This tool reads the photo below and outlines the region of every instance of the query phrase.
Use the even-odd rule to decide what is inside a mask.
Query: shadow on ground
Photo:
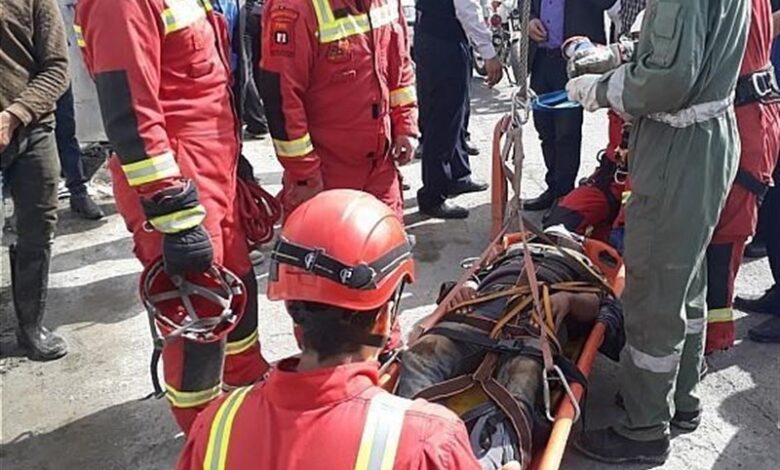
[[[0,456],[3,470],[17,470],[30,469],[43,470],[76,469],[159,469],[172,468],[183,444],[183,437],[177,436],[178,430],[172,420],[165,400],[149,400],[145,401],[130,401],[106,408],[46,433],[37,434],[33,431],[18,436],[7,444],[0,446]]]

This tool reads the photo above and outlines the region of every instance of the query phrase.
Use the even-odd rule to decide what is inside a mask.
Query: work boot
[[[627,438],[615,432],[613,428],[603,429],[583,432],[575,442],[575,447],[587,457],[603,462],[616,464],[633,462],[663,464],[670,455],[670,442],[668,436],[650,441],[639,441]]]
[[[97,220],[102,219],[105,215],[101,208],[97,205],[87,193],[79,195],[70,194],[70,207],[72,211],[84,219],[93,220]]]
[[[51,252],[50,248],[33,251],[17,250],[16,245],[12,245],[9,250],[11,265],[11,275],[14,306],[19,325],[17,340],[20,347],[26,350],[28,357],[33,360],[45,361],[57,359],[67,354],[67,345],[64,339],[45,328],[42,324],[46,303]]]
[[[693,411],[685,411],[677,410],[671,420],[670,425],[683,432],[691,432],[696,430],[701,423],[702,415],[701,410]]]
[[[765,321],[748,331],[748,336],[753,342],[768,343],[780,343],[780,318],[772,318],[766,321]]]
[[[260,140],[264,139],[267,134],[268,136],[269,130],[266,125],[261,125],[255,128],[247,126],[244,130],[243,136],[245,140]]]
[[[734,308],[744,312],[776,315],[780,316],[780,284],[775,284],[761,296],[757,298],[747,298],[740,296],[736,297],[733,304]]]
[[[538,197],[526,200],[523,201],[523,209],[529,211],[539,211],[546,210],[552,207],[556,200],[555,195],[548,189],[538,196]]]
[[[422,205],[419,206],[419,212],[432,217],[442,219],[464,219],[468,217],[469,211],[465,208],[445,201],[438,205],[430,207],[426,207]]]

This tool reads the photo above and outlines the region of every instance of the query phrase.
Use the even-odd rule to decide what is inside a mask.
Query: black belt
[[[746,105],[756,102],[765,103],[770,103],[780,101],[780,88],[778,85],[773,68],[769,65],[768,68],[739,77],[736,88],[735,97],[735,107]]]
[[[760,205],[770,187],[768,184],[760,180],[748,171],[739,168],[736,176],[735,183],[741,186],[749,192],[755,195]]]

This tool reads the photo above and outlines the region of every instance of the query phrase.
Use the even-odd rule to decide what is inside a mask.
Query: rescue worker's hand
[[[4,151],[11,141],[16,129],[20,124],[19,119],[14,115],[6,111],[2,111],[0,114],[0,152]]]
[[[622,64],[628,61],[633,53],[633,44],[629,41],[625,43],[621,42],[611,44],[608,46],[597,45],[591,48],[578,50],[571,59],[567,62],[567,71],[569,78],[572,78],[587,74],[602,74],[613,70]]]
[[[597,86],[601,75],[593,74],[587,74],[569,80],[566,85],[566,89],[569,99],[579,103],[588,111],[595,111],[601,107],[597,99]]]
[[[536,18],[530,20],[529,25],[529,35],[530,39],[536,42],[544,42],[547,38],[547,31],[544,25],[540,19]]]
[[[170,234],[164,234],[162,250],[165,272],[170,276],[184,275],[186,273],[199,273],[207,271],[213,264],[213,249],[210,237],[201,224],[185,231]]]
[[[413,137],[401,135],[396,137],[393,141],[391,148],[391,155],[394,161],[395,161],[400,165],[405,165],[411,161],[414,155],[414,153],[418,145],[417,139]]]
[[[490,59],[485,59],[485,69],[487,73],[486,82],[487,86],[491,88],[501,81],[503,74],[503,65],[497,56]]]
[[[464,285],[459,288],[452,299],[447,308],[450,309],[461,303],[474,299],[477,294],[478,284],[473,281],[467,281]],[[462,314],[466,314],[472,311],[472,307],[465,307],[458,310],[457,313]]]
[[[324,185],[320,174],[309,177],[307,180],[284,180],[283,185],[282,202],[286,211],[290,211],[324,190]]]

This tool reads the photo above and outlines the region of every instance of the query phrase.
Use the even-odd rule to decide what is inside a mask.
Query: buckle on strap
[[[753,86],[754,91],[759,98],[764,98],[777,91],[777,88],[773,69],[767,69],[750,75],[750,81]]]

